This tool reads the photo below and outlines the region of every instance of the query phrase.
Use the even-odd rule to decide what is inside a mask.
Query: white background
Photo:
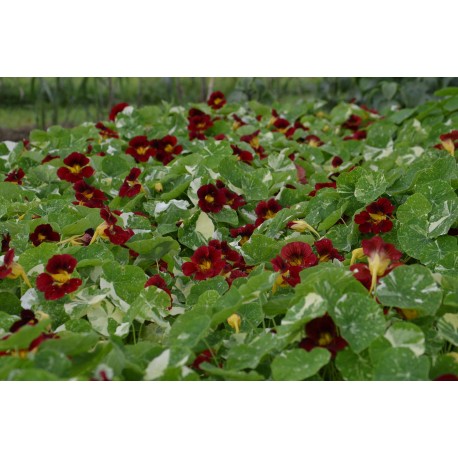
[[[351,1],[337,0],[313,1],[198,0],[157,2],[89,0],[70,2],[45,0],[27,1],[1,2],[0,11],[0,76],[405,76],[457,76],[457,5],[446,1]],[[0,457],[94,458],[159,456],[240,457],[321,457],[382,458],[450,456],[456,449],[457,394],[452,383],[279,383],[84,383],[6,382],[0,384]]]

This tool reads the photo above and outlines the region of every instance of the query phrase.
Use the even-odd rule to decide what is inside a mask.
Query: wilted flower
[[[55,255],[50,258],[46,266],[46,272],[38,275],[36,282],[37,290],[44,292],[45,300],[55,300],[60,298],[69,293],[76,291],[82,284],[82,280],[78,278],[70,278],[77,264],[77,260],[72,256],[67,254],[62,255]]]
[[[4,256],[3,264],[0,268],[0,279],[8,278],[13,280],[21,277],[28,287],[31,288],[32,286],[29,281],[27,276],[22,266],[14,261],[14,249],[9,249]]]
[[[119,138],[119,134],[117,132],[110,128],[106,126],[101,122],[98,122],[95,126],[99,131],[99,135],[103,138],[105,139],[110,138]]]

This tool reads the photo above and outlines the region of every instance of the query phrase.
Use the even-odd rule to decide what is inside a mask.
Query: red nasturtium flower
[[[324,316],[316,318],[306,324],[305,329],[307,337],[302,340],[299,345],[302,348],[307,351],[311,351],[313,349],[318,347],[328,349],[331,353],[333,358],[335,357],[337,352],[343,350],[348,344],[346,340],[339,336],[337,328],[332,319],[329,315],[324,315]]]
[[[335,189],[337,185],[336,182],[326,182],[322,183],[316,183],[313,191],[311,191],[308,195],[312,197],[314,197],[317,193],[320,190],[326,188],[333,188]]]
[[[45,156],[41,162],[41,164],[44,164],[51,161],[55,159],[59,159],[60,157],[59,155],[55,155],[49,154]]]
[[[85,178],[89,178],[93,175],[95,171],[92,167],[88,165],[90,161],[86,156],[82,154],[77,152],[73,152],[67,157],[63,161],[66,166],[60,167],[57,171],[57,175],[60,179],[68,182],[75,183]]]
[[[22,266],[14,261],[14,249],[9,249],[4,256],[3,264],[0,268],[0,279],[8,278],[13,280],[21,277],[28,287],[31,288],[32,286],[29,281],[27,276]]]
[[[257,227],[267,220],[272,218],[283,208],[279,202],[276,199],[272,198],[267,201],[262,201],[257,204],[255,211],[257,218],[255,222],[255,226]]]
[[[216,187],[223,190],[226,200],[226,205],[230,206],[232,209],[236,210],[241,207],[247,204],[246,203],[246,202],[242,196],[228,189],[225,185],[221,180],[217,180],[216,183]]]
[[[106,126],[101,122],[98,122],[95,126],[99,131],[99,135],[103,138],[105,139],[110,138],[119,138],[119,134],[117,132],[110,128]]]
[[[15,169],[10,172],[6,174],[5,182],[9,182],[19,184],[17,185],[22,185],[22,180],[25,176],[25,174],[22,168],[17,168],[19,169]]]
[[[453,156],[455,155],[455,151],[458,147],[458,130],[454,130],[448,134],[444,134],[440,136],[441,143],[436,145],[435,146],[436,149],[446,150],[449,154]]]
[[[2,235],[1,244],[1,248],[0,252],[2,253],[6,253],[10,248],[11,237],[9,233],[8,232],[3,234]]]
[[[252,224],[247,224],[247,225],[239,227],[240,228],[231,228],[230,231],[230,236],[234,238],[241,236],[241,240],[239,241],[239,245],[241,246],[248,241],[251,236],[256,228],[256,226]]]
[[[362,123],[362,118],[356,115],[352,114],[342,125],[342,128],[348,129],[354,132],[358,130]]]
[[[108,199],[103,192],[88,184],[85,181],[81,180],[73,184],[73,188],[75,192],[75,198],[78,200],[73,202],[73,204],[85,206],[91,208],[101,208],[105,205],[104,201],[109,200]]]
[[[374,289],[378,277],[384,276],[392,261],[399,261],[402,255],[402,253],[396,249],[394,245],[384,242],[382,238],[378,236],[376,236],[371,239],[362,241],[363,254],[367,256],[368,260],[369,269],[372,277],[370,291]]]
[[[395,208],[389,200],[385,198],[379,198],[376,202],[372,203],[366,207],[366,210],[354,216],[355,223],[359,225],[360,232],[365,233],[372,233],[376,234],[390,231],[394,225],[390,219]]]
[[[143,162],[147,162],[149,158],[154,155],[155,151],[151,144],[148,140],[146,136],[136,136],[129,141],[128,147],[126,150],[126,154],[130,155],[134,158],[137,163]]]
[[[213,126],[213,122],[210,116],[198,109],[193,108],[188,111],[188,124],[187,128],[189,132],[189,139],[191,140],[195,139],[204,140],[206,139],[205,132],[208,129]]]
[[[122,112],[125,108],[129,106],[129,104],[124,102],[122,102],[117,104],[112,107],[109,116],[109,120],[111,121],[115,121],[117,115]]]
[[[63,297],[67,294],[75,291],[82,285],[82,280],[78,278],[70,278],[77,264],[77,260],[72,256],[67,254],[55,255],[49,259],[46,268],[46,272],[38,275],[36,282],[37,289],[42,292],[44,292],[45,300],[56,300]]]
[[[247,125],[247,123],[243,121],[240,117],[235,114],[233,114],[232,117],[234,120],[233,127],[232,125],[233,130],[236,130],[242,126]]]
[[[216,110],[221,108],[226,104],[226,100],[224,94],[220,91],[214,91],[209,97],[207,101],[208,106],[209,106]]]
[[[132,168],[122,184],[119,191],[119,197],[134,197],[142,191],[142,186],[137,180],[142,171],[138,168]]]
[[[246,163],[251,164],[254,158],[252,154],[249,151],[243,150],[239,147],[235,145],[231,145],[231,147],[233,151],[233,155],[237,156],[238,160],[239,160]]]
[[[33,244],[34,246],[38,246],[44,242],[56,242],[60,241],[60,236],[58,232],[54,231],[50,224],[41,224],[35,228],[34,232],[30,233],[29,239]]]
[[[226,197],[225,192],[221,189],[212,184],[206,184],[208,185],[201,186],[197,192],[197,195],[199,199],[198,204],[202,211],[209,213],[217,213],[221,211],[223,207],[226,203]]]
[[[151,286],[155,286],[160,289],[161,289],[166,292],[169,296],[171,296],[171,292],[167,285],[167,284],[160,274],[155,274],[147,280],[144,286],[146,288]]]
[[[268,156],[263,152],[265,151],[263,147],[259,144],[259,136],[260,130],[257,130],[251,134],[242,136],[240,137],[240,141],[247,143],[248,143],[259,156],[262,159]]]
[[[116,216],[108,209],[110,208],[105,207],[100,210],[100,215],[104,222],[97,227],[91,240],[90,244],[94,243],[98,237],[105,239],[109,239],[110,242],[114,244],[123,246],[134,234],[133,230],[129,228],[128,229],[124,229],[116,224],[117,220]]]
[[[194,279],[201,280],[217,276],[223,269],[226,263],[224,259],[222,259],[222,251],[210,246],[203,246],[198,248],[190,259],[191,261],[183,263],[182,268],[184,275],[189,276],[194,275]]]
[[[322,262],[330,261],[334,259],[338,259],[340,261],[344,261],[344,256],[340,254],[336,248],[334,248],[331,239],[324,238],[313,243],[318,253],[319,257],[319,261]]]
[[[182,146],[177,144],[178,140],[175,136],[168,135],[158,140],[152,140],[151,144],[154,150],[154,154],[153,155],[155,159],[163,163],[163,165],[166,165],[173,160],[175,156],[179,155],[183,150]]]
[[[346,141],[349,140],[361,140],[366,139],[367,135],[367,131],[357,130],[352,135],[346,136],[342,139]]]
[[[304,138],[304,142],[308,144],[309,146],[316,147],[322,146],[324,143],[318,136],[314,135],[309,135]]]
[[[343,162],[343,159],[339,156],[334,156],[331,163],[332,167],[336,168],[340,166]]]

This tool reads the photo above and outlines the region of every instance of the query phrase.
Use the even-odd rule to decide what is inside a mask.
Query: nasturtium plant
[[[0,243],[0,380],[236,380],[240,381],[335,380],[458,380],[458,212],[456,151],[458,143],[456,92],[443,92],[436,101],[401,110],[387,108],[381,113],[356,103],[340,103],[325,112],[322,103],[264,105],[258,102],[240,103],[215,90],[206,103],[177,107],[168,104],[138,109],[123,102],[112,108],[107,120],[69,129],[57,126],[32,132],[26,141],[0,143]],[[382,85],[383,96],[390,101],[399,90],[393,82]]]

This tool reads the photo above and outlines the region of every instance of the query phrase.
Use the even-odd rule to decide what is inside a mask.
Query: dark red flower
[[[448,373],[439,376],[434,379],[434,381],[458,381],[458,376],[455,374]]]
[[[337,352],[342,350],[349,345],[346,340],[339,336],[337,328],[330,316],[324,315],[323,317],[315,318],[306,324],[305,329],[307,337],[300,342],[299,346],[308,352],[317,347],[328,349],[331,353],[333,358],[335,357]]]
[[[394,225],[390,219],[395,208],[389,200],[385,198],[379,198],[376,202],[372,203],[366,207],[366,210],[354,216],[355,223],[359,225],[360,232],[365,233],[372,233],[376,234],[390,231]]]
[[[316,183],[315,185],[315,189],[308,194],[309,196],[314,197],[319,190],[326,188],[336,188],[336,182],[326,182],[324,183]]]
[[[124,102],[116,104],[112,107],[109,116],[109,120],[111,121],[115,121],[117,115],[125,109],[129,104]]]
[[[1,246],[1,250],[0,252],[3,253],[7,252],[10,248],[11,237],[9,233],[6,233],[2,234]]]
[[[128,147],[126,150],[126,154],[130,155],[134,158],[137,163],[143,162],[147,162],[150,157],[154,156],[155,152],[154,148],[151,145],[146,136],[136,136],[129,141]]]
[[[106,126],[101,122],[98,122],[95,126],[99,131],[99,135],[103,138],[119,138],[119,134],[117,132],[110,128]]]
[[[346,141],[349,140],[362,140],[366,138],[367,137],[367,133],[368,132],[359,130],[360,131],[355,131],[352,135],[343,137],[345,138],[342,139]]]
[[[286,261],[289,266],[295,266],[305,268],[313,266],[318,263],[318,257],[314,254],[310,245],[306,243],[302,242],[291,242],[284,246],[281,250],[281,257]]]
[[[248,272],[245,271],[240,269],[232,269],[229,276],[226,276],[226,280],[229,286],[231,286],[234,280],[235,280],[238,278],[248,277]]]
[[[352,131],[357,131],[361,125],[362,123],[362,118],[356,115],[352,114],[342,125],[342,128],[351,130]]]
[[[288,285],[293,286],[293,287],[300,283],[300,278],[299,274],[303,269],[301,266],[289,264],[282,256],[277,256],[271,260],[274,271],[281,273],[276,279],[275,283],[272,289],[274,293],[279,286],[284,287]]]
[[[226,264],[222,257],[222,252],[214,247],[208,246],[202,246],[196,250],[192,257],[190,262],[183,263],[182,268],[184,275],[189,276],[194,275],[195,280],[202,280],[217,276],[222,271]]]
[[[247,123],[243,121],[240,117],[235,114],[233,114],[232,117],[234,120],[233,127],[232,125],[233,130],[237,130],[238,128],[242,126],[247,125]]]
[[[0,279],[8,278],[13,280],[21,277],[28,287],[30,288],[32,287],[22,266],[14,261],[14,249],[9,249],[4,256],[3,264],[0,268]]]
[[[340,166],[343,163],[343,159],[339,156],[334,156],[331,163],[332,167],[336,168]]]
[[[247,224],[247,225],[237,228],[231,228],[230,231],[230,236],[234,238],[241,236],[241,240],[239,241],[239,245],[241,246],[248,241],[251,236],[255,230],[256,226],[252,224]]]
[[[38,319],[35,316],[34,312],[31,310],[21,310],[20,316],[21,318],[17,321],[12,324],[9,330],[10,332],[15,333],[21,328],[26,325],[32,325],[32,326],[38,323]]]
[[[158,140],[152,140],[151,145],[154,150],[154,155],[155,159],[163,163],[163,165],[166,165],[173,160],[175,156],[179,155],[183,150],[182,146],[177,144],[178,139],[174,136],[168,135]]]
[[[137,180],[142,171],[138,168],[132,168],[122,184],[119,191],[119,197],[127,197],[131,198],[139,194],[142,189],[142,186]]]
[[[352,271],[353,275],[366,289],[370,290],[371,287],[372,277],[371,273],[369,269],[368,265],[367,265],[363,263],[357,263],[350,266],[350,270]]]
[[[337,249],[334,248],[331,240],[324,237],[323,239],[316,241],[314,245],[318,253],[320,262],[324,262],[329,261],[334,259],[338,259],[340,261],[344,261],[345,258],[339,253]]]
[[[160,289],[161,289],[166,292],[169,296],[171,296],[171,292],[167,285],[167,284],[163,278],[158,274],[154,275],[148,279],[144,286],[146,288],[150,286],[155,286]]]
[[[92,167],[88,165],[90,161],[86,156],[78,152],[74,152],[64,159],[65,167],[60,167],[57,171],[57,176],[62,180],[70,182],[75,183],[85,178],[89,178],[93,175],[95,171]]]
[[[247,204],[243,197],[225,187],[224,183],[220,180],[216,180],[216,186],[218,189],[222,189],[225,195],[226,200],[225,204],[230,206],[232,209],[236,210],[241,207]]]
[[[272,198],[267,201],[263,201],[259,202],[255,209],[255,212],[257,216],[255,223],[256,227],[260,225],[265,221],[272,218],[283,208],[279,202],[276,199]]]
[[[314,135],[309,135],[305,137],[304,142],[308,144],[309,146],[316,147],[322,146],[324,143],[318,136]]]
[[[198,204],[202,211],[209,213],[216,213],[220,212],[223,207],[226,203],[226,198],[225,193],[222,189],[218,189],[215,185],[211,184],[206,184],[208,185],[201,186],[197,192],[197,195],[199,199]]]
[[[194,359],[194,360],[191,366],[193,369],[200,370],[200,365],[205,362],[209,362],[212,360],[213,356],[210,350],[208,349],[203,351]]]
[[[72,185],[75,192],[75,198],[78,200],[73,202],[76,205],[82,205],[91,208],[102,208],[104,205],[104,201],[109,200],[102,191],[95,188],[95,187],[88,185],[85,181],[81,180]]]
[[[221,256],[223,260],[229,261],[233,263],[243,263],[243,257],[235,250],[231,248],[226,241],[212,240],[207,245],[221,251]]]
[[[60,157],[61,156],[57,155],[48,154],[41,162],[41,164],[44,164],[51,161],[55,159],[59,159]]]
[[[116,224],[117,220],[116,216],[112,213],[108,207],[105,207],[100,210],[100,215],[104,222],[97,227],[91,240],[90,244],[94,243],[97,238],[101,237],[105,239],[109,239],[110,242],[114,244],[124,246],[125,244],[134,234],[133,230],[129,228],[124,229]]]
[[[220,141],[225,140],[227,139],[226,135],[221,133],[221,134],[216,135],[215,134],[214,139]]]
[[[221,108],[226,104],[226,100],[224,95],[223,93],[219,91],[214,91],[209,97],[207,101],[207,104],[211,107],[216,110]]]
[[[25,176],[25,174],[22,168],[17,168],[19,169],[15,169],[10,172],[6,174],[5,182],[10,182],[15,183],[19,185],[22,185],[22,180]]]
[[[451,155],[453,156],[455,155],[455,151],[458,147],[458,130],[454,130],[451,132],[446,134],[442,134],[440,137],[441,143],[434,146],[436,149],[445,150]]]
[[[247,143],[248,143],[259,156],[262,159],[266,157],[268,156],[263,152],[265,151],[263,147],[259,144],[259,138],[258,136],[261,130],[257,130],[251,134],[240,137],[240,141]]]
[[[42,292],[44,292],[45,300],[55,300],[63,297],[67,294],[75,291],[82,285],[82,280],[78,278],[70,278],[77,264],[77,260],[73,256],[66,254],[63,255],[55,255],[51,258],[49,260],[46,266],[46,272],[38,275],[36,282],[37,289]]]
[[[290,122],[286,119],[278,117],[273,123],[274,131],[286,134],[290,126]]]
[[[194,108],[189,110],[188,117],[188,124],[187,128],[189,132],[189,139],[191,140],[196,138],[202,140],[206,140],[205,133],[206,130],[213,126],[213,122],[210,116],[206,114],[200,110]]]
[[[56,242],[60,241],[60,236],[58,232],[54,231],[50,224],[43,224],[36,227],[33,233],[30,233],[29,239],[33,244],[34,246],[38,246],[44,242]]]
[[[231,145],[232,151],[233,149],[233,154],[236,155],[239,160],[246,163],[251,164],[254,158],[252,154],[248,151],[242,149],[235,145]]]

